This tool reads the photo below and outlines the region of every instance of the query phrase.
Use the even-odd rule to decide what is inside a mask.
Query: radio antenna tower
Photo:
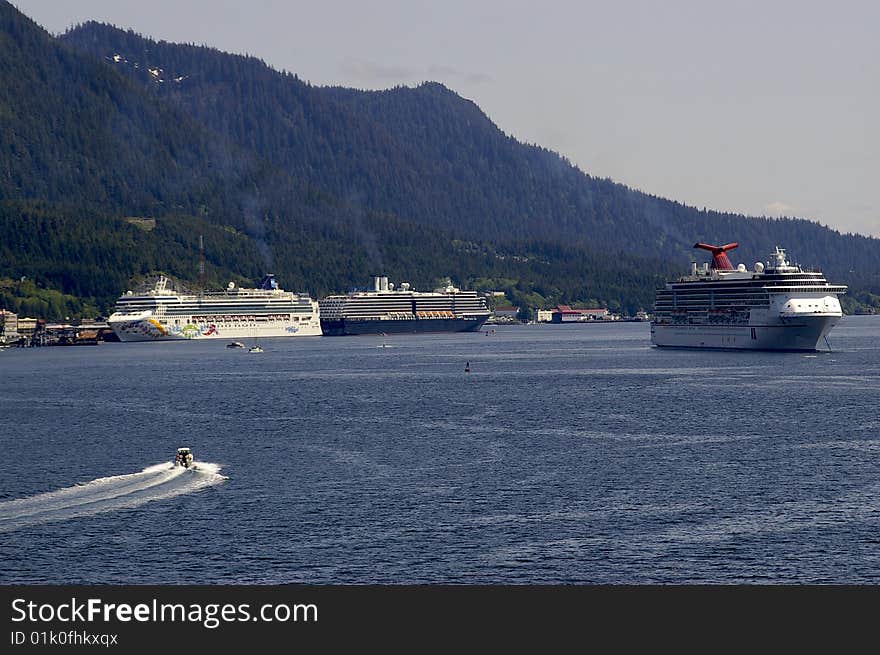
[[[201,291],[204,292],[206,285],[205,258],[203,237],[200,233],[199,240],[199,278]]]

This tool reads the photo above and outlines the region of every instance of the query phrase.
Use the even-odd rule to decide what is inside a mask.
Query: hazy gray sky
[[[840,230],[880,236],[880,127],[880,1],[759,0],[573,1],[375,0],[364,2],[277,0],[75,0],[12,0],[19,9],[54,34],[91,18],[159,39],[208,45],[226,51],[257,56],[276,69],[288,70],[313,83],[375,89],[436,79],[480,106],[502,130],[525,142],[539,144],[561,153],[586,172],[691,205],[754,215],[785,215],[809,218]]]

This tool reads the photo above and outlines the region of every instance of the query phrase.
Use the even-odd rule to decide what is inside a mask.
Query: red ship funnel
[[[695,243],[694,248],[704,249],[712,253],[713,257],[712,264],[712,268],[716,270],[734,270],[733,266],[725,253],[727,251],[738,247],[738,243],[734,242],[721,246],[716,246],[703,243]]]

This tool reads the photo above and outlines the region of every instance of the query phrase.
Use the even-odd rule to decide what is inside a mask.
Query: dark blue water
[[[382,338],[356,337],[263,340],[264,354],[226,349],[223,341],[0,351],[0,583],[878,583],[880,574],[880,317],[847,317],[832,333],[833,354],[679,351],[650,348],[648,324],[497,327],[495,334],[419,335]],[[179,474],[167,470],[177,446],[190,446],[204,469]]]

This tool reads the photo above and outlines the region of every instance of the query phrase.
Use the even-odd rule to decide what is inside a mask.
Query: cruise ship
[[[449,284],[432,292],[418,292],[411,289],[409,283],[401,283],[399,290],[389,283],[387,276],[374,276],[372,282],[373,290],[330,296],[319,301],[322,328],[324,336],[431,332],[458,332],[479,330],[491,315],[484,298],[478,296],[475,291],[463,291]]]
[[[240,288],[230,282],[225,290],[192,294],[179,293],[169,289],[169,280],[161,275],[152,289],[144,293],[127,292],[118,299],[114,313],[108,318],[108,323],[120,340],[124,342],[205,339],[223,339],[302,336],[321,336],[318,304],[307,295],[280,290],[273,274],[266,274],[258,288]]]
[[[842,312],[838,296],[845,293],[847,286],[830,284],[820,272],[810,271],[789,263],[784,249],[776,246],[766,264],[758,262],[750,272],[743,263],[734,268],[726,253],[739,245],[733,242],[719,247],[698,242],[694,247],[712,253],[712,262],[699,267],[692,261],[689,274],[657,291],[651,328],[651,342],[657,346],[699,348],[814,351],[841,318]]]

